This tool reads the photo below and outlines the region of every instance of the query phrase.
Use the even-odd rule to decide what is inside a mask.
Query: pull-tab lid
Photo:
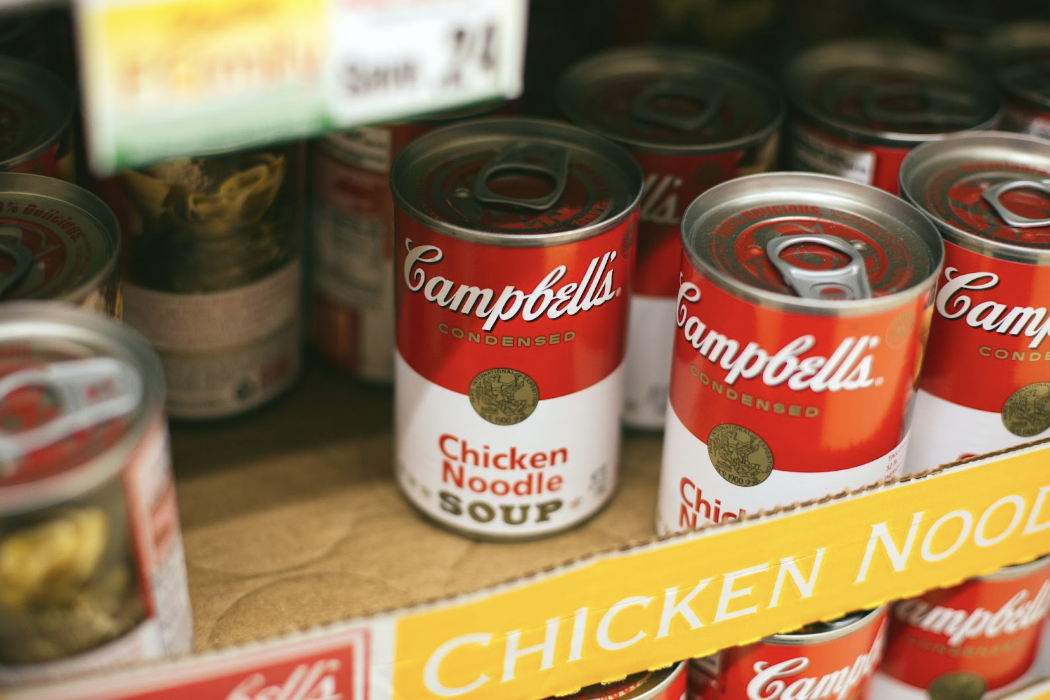
[[[1026,262],[1050,263],[1050,142],[1028,136],[998,132],[983,132],[956,136],[916,148],[903,161],[900,173],[901,193],[936,222],[947,239],[979,252]]]
[[[1050,22],[1029,21],[1001,27],[989,35],[981,48],[981,55],[993,73],[997,83],[1004,93],[1016,100],[1020,100],[1043,110],[1050,108]]]
[[[610,141],[563,123],[537,119],[486,119],[456,124],[429,132],[406,147],[396,159],[391,170],[391,187],[397,203],[422,224],[450,235],[496,245],[525,246],[547,245],[592,235],[629,215],[636,205],[643,181],[640,169],[628,153]]]
[[[686,256],[697,270],[731,292],[764,304],[800,311],[835,314],[878,305],[880,299],[930,289],[943,258],[943,246],[935,227],[915,208],[886,192],[839,178],[805,173],[773,173],[739,178],[710,189],[692,203],[683,217],[682,240]]]
[[[793,632],[774,635],[764,640],[768,643],[783,645],[801,645],[823,643],[850,634],[883,617],[887,606],[883,605],[869,610],[854,611],[834,620],[811,623]]]
[[[842,135],[853,137],[862,135],[873,140],[922,142],[946,133],[967,129],[989,128],[998,120],[1000,101],[992,84],[960,61],[943,54],[903,44],[854,40],[828,43],[807,51],[793,60],[787,69],[786,84],[790,100],[809,119]]]
[[[46,69],[28,62],[0,57],[0,170],[5,171],[16,168],[56,144],[70,124],[74,110],[74,98],[70,89],[56,76]]]
[[[595,55],[573,66],[558,82],[555,90],[559,107],[571,121],[585,128],[634,147],[652,151],[701,152],[739,148],[751,142],[763,139],[778,128],[783,118],[784,104],[775,86],[759,74],[735,63],[701,52],[667,48],[645,47],[610,51]]]
[[[54,178],[18,173],[0,173],[0,301],[39,299],[79,302],[101,287],[115,269],[118,250],[119,229],[115,217],[102,201],[84,189]]]

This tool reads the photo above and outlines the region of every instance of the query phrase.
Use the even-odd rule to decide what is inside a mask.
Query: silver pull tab
[[[12,433],[0,427],[0,477],[6,477],[15,471],[17,462],[26,455],[63,439],[79,431],[131,413],[141,405],[143,390],[142,378],[130,365],[112,358],[91,358],[50,364],[15,372],[0,379],[0,402],[15,391],[31,387],[39,387],[47,390],[57,400],[59,413],[53,420],[31,429]]]
[[[766,253],[787,284],[800,297],[814,299],[829,299],[827,292],[839,292],[845,300],[871,299],[871,291],[863,257],[848,241],[839,237],[823,234],[803,234],[776,237],[766,242]],[[786,248],[805,244],[820,245],[846,255],[850,260],[845,266],[831,270],[813,270],[797,267],[782,259],[780,255]]]
[[[0,256],[7,256],[13,260],[13,269],[6,273],[0,273],[0,298],[4,295],[8,290],[20,282],[29,270],[33,261],[33,253],[25,246],[11,238],[0,235]]]
[[[868,120],[897,124],[918,122],[939,125],[965,125],[970,124],[976,105],[974,98],[961,91],[917,85],[873,85],[865,90],[862,105],[862,113]],[[921,106],[906,108],[885,107],[884,102],[895,99],[915,101]]]
[[[1020,189],[1027,189],[1036,190],[1050,197],[1050,180],[1012,180],[985,189],[982,193],[982,197],[1008,226],[1020,228],[1026,228],[1050,226],[1050,216],[1039,219],[1033,219],[1011,212],[1001,200],[1002,195],[1010,191]]]
[[[632,102],[630,110],[633,118],[665,126],[682,131],[694,131],[707,125],[713,121],[721,107],[728,91],[725,85],[717,85],[704,87],[679,79],[666,79],[648,86],[637,94]],[[696,103],[703,108],[696,115],[680,115],[654,109],[650,103],[660,97],[683,98]]]
[[[490,204],[512,205],[541,211],[549,209],[559,201],[565,189],[568,171],[568,153],[566,149],[557,146],[542,144],[517,144],[508,147],[503,150],[480,170],[473,183],[473,196],[479,201]],[[488,184],[489,180],[502,174],[535,174],[550,178],[553,186],[551,192],[544,196],[530,199],[498,194],[490,189]]]

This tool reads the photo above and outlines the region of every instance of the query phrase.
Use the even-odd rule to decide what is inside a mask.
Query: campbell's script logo
[[[962,610],[941,606],[935,606],[920,598],[899,602],[894,609],[895,617],[907,624],[932,634],[946,636],[950,647],[959,647],[967,641],[982,637],[993,639],[1003,634],[1013,634],[1041,623],[1050,611],[1050,582],[1044,582],[1035,597],[1031,598],[1028,590],[1020,590],[998,610],[992,611],[979,607],[972,611]]]
[[[492,331],[500,321],[509,321],[520,315],[528,323],[544,316],[553,320],[565,315],[573,316],[601,305],[620,295],[621,291],[614,283],[614,272],[609,266],[618,254],[614,250],[592,259],[580,280],[558,285],[568,273],[567,265],[558,265],[552,269],[527,292],[510,285],[506,286],[497,294],[496,290],[457,282],[438,275],[428,275],[426,266],[436,264],[444,258],[443,249],[432,245],[413,246],[410,240],[405,242],[408,251],[403,270],[405,284],[411,292],[422,292],[427,301],[455,312],[485,320],[483,327],[485,331]]]
[[[269,700],[277,698],[284,700],[348,700],[348,697],[339,692],[334,674],[340,669],[342,663],[334,658],[296,666],[284,682],[279,684],[271,684],[263,673],[255,673],[245,678],[231,691],[225,700]]]
[[[765,385],[774,387],[785,384],[794,391],[808,390],[817,393],[855,390],[880,385],[881,378],[872,378],[873,355],[869,352],[879,344],[879,337],[868,335],[844,338],[830,356],[806,355],[817,344],[814,335],[801,335],[773,353],[753,342],[745,343],[728,337],[709,327],[697,315],[690,315],[690,306],[700,301],[701,292],[697,285],[682,281],[680,285],[677,303],[677,325],[684,337],[700,355],[727,371],[724,381],[725,385],[733,385],[739,378],[748,379],[760,378]]]
[[[756,674],[746,687],[748,700],[775,700],[782,699],[815,700],[829,698],[840,700],[853,697],[854,690],[874,672],[880,659],[884,640],[884,628],[881,628],[869,651],[858,656],[853,664],[820,676],[801,676],[811,666],[811,659],[804,656],[797,657],[773,664],[766,661],[756,662],[753,667]]]
[[[679,196],[677,192],[684,182],[681,178],[670,175],[649,174],[645,178],[639,211],[639,220],[645,223],[676,226],[680,223]]]
[[[991,333],[1031,338],[1028,348],[1037,349],[1050,332],[1050,318],[1045,307],[1034,308],[1030,307],[1010,306],[991,300],[974,304],[973,299],[966,292],[972,290],[987,290],[995,288],[1000,282],[999,276],[991,272],[960,273],[957,268],[947,267],[944,271],[944,280],[936,298],[936,307],[939,314],[947,320],[964,319],[968,326]]]

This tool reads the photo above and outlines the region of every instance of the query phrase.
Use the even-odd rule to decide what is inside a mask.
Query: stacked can
[[[109,184],[109,201],[124,224],[123,290],[126,321],[145,335],[161,355],[167,383],[168,412],[172,417],[198,419],[239,415],[270,400],[291,386],[298,374],[300,359],[300,266],[298,204],[295,194],[295,148],[286,148],[169,161],[142,170],[125,172]]]
[[[609,499],[617,482],[627,314],[637,237],[637,208],[642,186],[642,173],[625,149],[582,130],[546,120],[502,119],[469,122],[432,131],[406,147],[394,163],[390,182],[398,207],[395,220],[397,347],[395,374],[395,466],[398,482],[411,503],[444,526],[475,537],[520,540],[566,530],[597,512]]]
[[[190,650],[193,631],[164,412],[163,377],[158,358],[140,336],[98,314],[51,304],[22,302],[0,306],[0,586],[0,688],[48,681]]]
[[[931,591],[918,598],[899,602],[894,605],[883,665],[873,684],[873,700],[975,700],[997,697],[1034,679],[1036,657],[1043,628],[1050,610],[1050,559],[1044,558],[1025,565],[1009,567],[991,575],[972,580],[952,588]]]
[[[794,169],[841,176],[897,194],[899,165],[913,147],[961,130],[989,129],[998,124],[1000,101],[992,84],[961,62],[935,52],[903,45],[855,40],[825,44],[799,55],[787,68],[786,89],[794,108],[788,151],[788,164]]]
[[[983,56],[1004,98],[1003,129],[1044,137],[1050,137],[1050,23],[1032,22],[1007,26],[990,34],[983,47]]]
[[[849,698],[855,700],[867,698],[873,677],[882,657],[888,623],[887,610],[884,606],[872,610],[850,614],[832,622],[814,624],[792,633],[774,635],[756,643],[726,650],[714,656],[692,660],[689,672],[689,700],[772,700],[778,698]]]
[[[908,452],[906,470],[915,473],[951,461],[1016,445],[1046,434],[1050,427],[1050,319],[1046,303],[1050,287],[1050,207],[1046,206],[1050,171],[1050,142],[1022,135],[992,133],[960,136],[918,148],[905,162],[901,172],[901,194],[935,222],[945,241],[945,266],[940,278],[931,333],[916,406],[914,437]]]
[[[47,177],[17,173],[0,173],[0,301],[37,299],[63,301],[99,311],[119,318],[121,314],[120,285],[118,265],[119,249],[119,227],[113,214],[101,200],[85,190],[63,181]]]
[[[597,55],[569,69],[556,87],[560,109],[577,125],[616,141],[627,148],[641,165],[645,178],[639,216],[638,262],[628,330],[627,372],[624,423],[634,428],[660,429],[664,424],[667,402],[673,322],[681,254],[679,227],[685,206],[708,188],[737,176],[766,171],[774,165],[784,106],[774,86],[754,71],[707,54],[681,50],[640,48],[620,50]]]
[[[679,662],[663,669],[633,674],[619,681],[592,685],[570,694],[547,700],[685,700],[687,688],[686,662]]]
[[[965,56],[971,56],[979,52],[982,43],[989,32],[1006,24],[1038,18],[1050,20],[1050,10],[1044,0],[921,0],[886,0],[887,9],[895,10],[895,25],[917,40]]]
[[[75,106],[74,94],[59,78],[46,69],[29,62],[0,57],[0,170],[28,173],[63,179],[72,182],[75,178],[75,163],[72,138],[72,122]]]
[[[388,382],[393,379],[394,340],[393,202],[390,191],[389,174],[394,157],[412,140],[434,128],[493,110],[492,104],[424,120],[362,128],[321,138],[311,145],[312,190],[311,219],[313,253],[313,337],[320,353],[340,368],[368,380]]]
[[[935,228],[915,208],[884,192],[842,179],[806,173],[753,175],[714,187],[689,206],[682,223],[683,262],[677,302],[674,353],[656,525],[661,534],[741,517],[768,508],[819,497],[897,476],[902,467],[910,414],[943,248]]]

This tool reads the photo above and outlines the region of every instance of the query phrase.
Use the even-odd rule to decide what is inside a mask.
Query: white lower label
[[[674,319],[675,308],[674,299],[670,298],[635,295],[631,300],[628,331],[626,385],[623,423],[630,427],[646,429],[663,429],[667,406],[675,324]]]
[[[495,425],[478,416],[467,397],[434,384],[413,370],[398,353],[395,362],[395,468],[398,482],[410,501],[434,520],[465,533],[500,539],[530,538],[563,530],[588,518],[602,508],[614,492],[617,481],[624,364],[595,385],[571,395],[540,401],[529,418],[514,426]]]
[[[950,462],[1014,446],[1047,436],[1049,431],[1030,437],[1020,437],[1009,432],[1003,424],[1001,413],[984,411],[958,405],[935,396],[920,389],[917,394],[912,423],[912,438],[909,444],[905,462],[905,474],[912,474],[929,470]]]
[[[724,480],[713,467],[706,444],[691,434],[670,405],[667,413],[656,522],[657,531],[659,535],[698,528],[709,523],[737,519],[763,510],[818,498],[899,476],[903,465],[903,453],[908,440],[908,436],[891,452],[868,463],[848,469],[828,472],[790,472],[773,470],[765,481],[750,487],[737,486]]]
[[[159,292],[124,283],[124,320],[138,330],[153,344],[163,363],[166,378],[168,414],[178,418],[208,418],[235,415],[262,404],[285,389],[297,377],[300,361],[299,330],[300,264],[297,259],[274,273],[250,285],[217,293],[186,295]]]
[[[794,136],[791,147],[792,165],[795,169],[834,175],[865,184],[872,184],[876,161],[875,154],[871,151],[852,148],[836,141],[829,140],[817,131],[802,126],[796,125],[793,131]]]

